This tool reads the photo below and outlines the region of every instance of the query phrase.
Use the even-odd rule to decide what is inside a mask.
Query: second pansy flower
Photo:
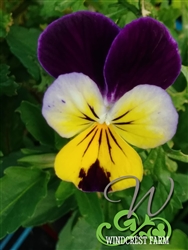
[[[83,191],[102,191],[110,181],[122,176],[134,175],[141,181],[143,174],[143,167],[140,157],[136,152],[127,142],[140,148],[152,148],[162,144],[171,139],[175,133],[178,120],[178,116],[169,96],[164,89],[171,85],[179,74],[181,63],[177,45],[163,24],[151,18],[140,18],[130,23],[120,30],[111,20],[100,14],[86,11],[81,11],[61,18],[49,25],[40,37],[38,51],[39,60],[48,73],[57,78],[45,93],[42,112],[48,123],[52,127],[63,137],[69,138],[75,136],[58,154],[55,161],[55,168],[57,176],[63,180],[70,181]],[[135,180],[125,180],[112,185],[112,191],[121,190],[135,185]]]

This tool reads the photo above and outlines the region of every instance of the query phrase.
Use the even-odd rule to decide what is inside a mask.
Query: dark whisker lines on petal
[[[133,111],[137,108],[141,106],[150,100],[147,100],[149,99],[142,101],[138,104],[140,105],[136,105],[131,109],[127,111],[123,114],[119,116],[112,120],[112,122],[116,121],[122,118],[128,114],[132,111]],[[128,123],[128,124],[133,122],[135,121],[130,121],[126,123]],[[114,123],[112,124],[116,124],[118,123]]]
[[[134,133],[132,130],[131,134],[132,132],[132,135],[137,135],[135,136],[142,138],[140,137],[149,138],[151,139],[156,137],[154,136],[156,135],[150,136],[148,134],[142,135],[144,134],[140,135],[135,131]],[[128,128],[127,130],[121,127],[117,126],[115,127],[125,132],[129,133],[129,132]]]
[[[88,144],[88,145],[85,150],[82,157],[84,156],[91,144],[96,135],[96,134],[98,131],[98,130],[97,128],[89,143]]]
[[[99,119],[98,115],[96,114],[94,108],[92,107],[87,103],[87,104],[91,111],[94,116]]]
[[[120,150],[122,151],[124,155],[126,155],[122,148],[121,147],[118,143],[116,139],[109,128],[108,127],[108,131],[111,137]]]
[[[105,130],[106,138],[107,140],[108,150],[110,157],[111,161],[115,164],[112,157],[111,149],[112,149],[109,139],[107,132],[107,130]]]
[[[94,122],[96,121],[94,120],[85,114],[81,112],[85,117],[79,117],[82,119],[88,120]]]
[[[94,128],[88,133],[84,139],[84,140],[90,135],[91,137],[85,150],[83,153],[82,157],[83,159],[88,150],[91,146],[94,141],[94,140],[98,140],[98,152],[97,157],[95,162],[89,166],[88,170],[83,168],[82,167],[80,171],[78,177],[81,179],[78,184],[78,186],[81,190],[90,191],[96,191],[103,192],[105,187],[110,181],[110,179],[111,173],[106,170],[105,169],[101,164],[99,155],[100,147],[102,143],[102,140],[104,140],[103,134],[105,130],[107,141],[107,143],[110,156],[111,154],[111,147],[108,136],[106,128],[107,128],[106,125],[102,124],[104,125],[99,125]],[[111,161],[115,164],[111,155]],[[97,176],[97,178],[93,178],[93,176]]]
[[[118,126],[115,127],[123,131],[128,131]]]
[[[119,120],[120,119],[129,113],[131,110],[130,110],[126,112],[122,115],[112,120],[113,121]]]
[[[112,138],[115,143],[116,146],[125,154],[123,150],[108,127],[106,126],[108,125],[96,125],[84,138],[82,141],[77,144],[77,146],[81,144],[89,136],[91,136],[91,138],[90,138],[87,146],[83,153],[82,157],[84,157],[84,156],[88,150],[92,143],[96,137],[97,135],[98,145],[98,156],[99,156],[101,144],[105,141],[102,140],[104,140],[103,133],[105,133],[106,138],[106,142],[110,158],[112,163],[115,164],[115,163],[112,156],[112,146],[110,142],[110,137]]]
[[[100,147],[102,142],[102,137],[103,129],[101,129],[99,137],[99,141],[98,139],[99,143],[99,149],[100,151]]]
[[[92,124],[89,122],[85,123],[79,124],[76,126],[82,126]]]
[[[130,122],[125,122],[113,123],[115,125],[124,125],[133,123],[135,121],[128,121]]]
[[[84,138],[84,139],[77,144],[77,146],[83,142],[96,128],[98,126],[95,126]]]

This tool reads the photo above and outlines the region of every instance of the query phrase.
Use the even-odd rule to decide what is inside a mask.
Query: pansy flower
[[[84,191],[103,191],[107,184],[115,179],[123,176],[132,175],[136,177],[141,181],[143,177],[143,165],[140,157],[131,145],[144,149],[156,147],[163,144],[172,138],[176,131],[178,116],[170,98],[164,89],[171,85],[179,74],[181,63],[177,45],[164,25],[154,19],[147,17],[137,19],[121,29],[112,21],[101,14],[87,11],[81,11],[63,17],[51,23],[40,36],[38,47],[38,58],[44,69],[56,79],[49,87],[44,95],[42,112],[47,122],[61,137],[72,138],[58,153],[55,160],[55,170],[58,177],[63,180],[72,182],[80,189]],[[111,191],[121,190],[135,185],[135,180],[127,179],[116,183],[111,187]]]

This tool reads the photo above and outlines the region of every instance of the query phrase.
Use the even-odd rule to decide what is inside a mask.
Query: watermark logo
[[[134,205],[138,194],[140,183],[136,177],[132,176],[127,176],[116,179],[105,187],[104,195],[107,200],[111,202],[120,202],[120,200],[116,201],[108,199],[107,192],[109,187],[116,182],[124,179],[133,178],[136,180],[136,185],[135,190],[131,204],[129,210],[122,210],[117,213],[114,218],[113,222],[113,226],[107,222],[101,223],[98,227],[96,233],[97,238],[102,244],[110,246],[114,246],[128,244],[169,244],[169,239],[172,233],[171,226],[169,222],[163,218],[159,217],[153,217],[156,215],[165,207],[173,194],[174,184],[173,180],[170,177],[171,186],[169,194],[167,199],[160,209],[156,212],[152,214],[151,211],[152,200],[155,192],[155,187],[151,187],[151,188],[135,206]],[[143,222],[141,223],[136,213],[134,212],[142,202],[149,194],[149,199],[148,204],[147,213]],[[119,232],[124,232],[125,236],[119,235],[121,236],[115,235],[117,236],[104,235],[114,226]]]
[[[169,239],[171,235],[171,227],[168,221],[160,217],[150,218],[146,213],[144,222],[141,225],[136,213],[133,213],[130,219],[125,220],[121,226],[119,221],[129,214],[129,210],[122,210],[115,215],[113,223],[116,229],[121,232],[126,232],[124,231],[130,232],[130,236],[104,236],[103,233],[104,229],[110,230],[113,226],[109,223],[105,222],[100,224],[97,230],[96,234],[97,238],[102,244],[107,245],[114,246],[128,244],[169,244]]]

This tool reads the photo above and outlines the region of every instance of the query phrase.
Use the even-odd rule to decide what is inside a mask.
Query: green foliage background
[[[101,250],[108,248],[98,242],[95,235],[97,226],[104,221],[112,223],[114,215],[120,210],[129,208],[134,190],[133,188],[112,194],[113,199],[121,198],[121,203],[111,203],[104,199],[103,194],[99,195],[95,193],[84,193],[76,189],[72,184],[61,181],[54,175],[53,164],[56,153],[69,141],[58,136],[47,124],[41,114],[41,106],[43,93],[54,79],[46,74],[39,64],[36,53],[38,36],[50,22],[66,14],[80,10],[89,10],[101,12],[112,19],[121,27],[149,11],[149,15],[163,22],[169,29],[172,35],[178,43],[183,65],[182,72],[174,84],[167,90],[171,96],[175,106],[179,113],[179,123],[176,135],[169,143],[155,149],[138,151],[144,163],[145,173],[141,186],[138,200],[153,186],[157,188],[151,211],[157,211],[167,198],[170,189],[168,177],[172,177],[175,182],[175,187],[173,196],[167,206],[159,215],[170,222],[174,231],[169,245],[160,246],[161,249],[188,249],[187,241],[188,229],[188,108],[188,1],[180,0],[169,1],[151,0],[142,1],[136,0],[53,0],[49,1],[41,0],[2,0],[0,4],[0,44],[1,48],[0,85],[1,120],[0,139],[0,161],[1,165],[0,174],[1,200],[0,223],[0,239],[22,226],[25,227],[36,226],[52,222],[66,215],[67,221],[66,225],[62,225],[62,229],[57,246],[57,250],[80,250],[85,249],[92,250],[96,249]],[[145,249],[159,249],[154,245],[145,246],[133,245],[128,245],[117,248],[134,250]],[[139,218],[144,219],[147,209],[147,198],[136,211]],[[177,18],[182,19],[182,30],[177,30],[175,24]],[[110,231],[112,235],[118,235],[117,232]]]

